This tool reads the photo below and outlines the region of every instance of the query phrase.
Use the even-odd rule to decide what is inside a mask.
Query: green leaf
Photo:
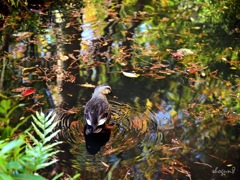
[[[155,12],[155,8],[154,7],[149,5],[145,5],[144,7],[145,9],[149,9],[153,12]]]
[[[0,173],[6,173],[7,172],[6,163],[7,165],[7,160],[5,158],[1,157],[0,158]]]
[[[38,153],[40,152],[36,151],[36,149],[26,149],[26,154],[32,156],[33,157],[37,157],[38,158],[40,156],[42,155]]]
[[[9,123],[9,119],[7,119],[4,117],[5,118],[0,118],[0,122]],[[1,109],[1,108],[0,107],[0,109]]]
[[[63,172],[59,174],[58,174],[52,178],[52,180],[56,180],[60,178],[62,176],[63,176],[64,173]]]
[[[0,102],[0,106],[1,108],[0,109],[2,109],[4,113],[5,112],[6,113],[11,107],[11,100],[9,99],[5,99]]]
[[[51,161],[46,163],[38,164],[36,168],[37,170],[40,169],[44,168],[53,164],[57,162],[59,160],[55,159]]]
[[[24,124],[25,124],[25,122],[30,118],[28,117],[26,118],[22,121],[16,125],[16,127],[12,129],[13,133],[12,131],[13,134],[18,128]]]
[[[39,175],[29,174],[25,173],[23,174],[15,174],[13,175],[14,179],[15,180],[47,180],[45,178]]]
[[[54,122],[54,123],[45,129],[44,134],[45,136],[49,134],[50,133],[52,133],[54,129],[59,122]]]
[[[11,160],[13,161],[8,162],[7,167],[8,171],[10,172],[22,170],[23,167],[20,162],[16,160]]]
[[[35,117],[36,116],[32,116],[35,124],[42,129],[44,129],[44,124],[40,119]]]
[[[56,142],[46,145],[43,147],[43,151],[53,150],[52,149],[53,147],[58,145],[64,142],[60,141],[57,141],[59,142]]]
[[[46,120],[44,113],[42,112],[38,113],[40,112],[36,112],[37,119],[41,122],[43,123],[41,124],[44,124]]]
[[[8,126],[6,128],[5,126],[3,133],[2,131],[1,139],[5,139],[9,137],[13,134],[12,131],[12,127]]]
[[[58,150],[55,150],[51,152],[47,152],[44,156],[43,154],[42,159],[44,159],[46,162],[49,158],[50,157],[51,157],[61,151]]]
[[[44,139],[43,141],[44,145],[46,143],[55,137],[61,130],[58,130],[56,131],[49,136]]]
[[[80,177],[80,173],[75,174],[72,178],[72,180],[78,179]]]
[[[34,143],[37,144],[40,142],[31,134],[27,132],[28,136],[32,139],[30,140],[33,140]]]
[[[34,128],[34,130],[37,134],[42,140],[45,138],[44,134],[39,130],[33,122],[32,123],[32,124]]]
[[[10,111],[4,116],[7,118],[9,118],[12,113],[14,112],[12,111],[16,111],[14,110],[20,107],[18,104],[17,106],[11,107]],[[20,104],[21,106],[23,105],[21,104]]]
[[[55,120],[56,114],[54,114],[51,116],[51,119],[49,115],[46,117],[47,121],[45,125],[47,127],[52,124],[52,122]],[[51,113],[52,114],[52,113]],[[49,118],[50,118],[50,119]],[[48,119],[49,119],[49,120]]]
[[[9,175],[0,173],[0,180],[14,180],[14,178]]]
[[[0,156],[4,155],[5,153],[9,153],[11,150],[24,144],[26,142],[24,140],[20,139],[16,140],[14,140],[10,142],[3,147],[0,152]]]

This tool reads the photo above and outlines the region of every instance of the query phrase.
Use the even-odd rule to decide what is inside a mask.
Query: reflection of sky
[[[134,37],[138,37],[140,34],[140,39],[143,35],[144,36],[145,33],[148,33],[148,29],[151,29],[151,26],[150,25],[146,23],[142,23],[138,28],[138,31]],[[146,38],[144,43],[146,48],[150,51],[151,51],[151,48],[149,43]]]
[[[160,126],[164,126],[169,125],[169,124],[171,121],[171,117],[169,113],[170,112],[159,111],[156,115],[157,124]]]
[[[45,56],[49,57],[51,56],[51,52],[49,51],[48,46],[51,46],[57,43],[56,32],[55,32],[57,29],[54,30],[50,28],[51,29],[45,29],[45,34],[41,35],[39,35],[39,40],[40,38],[41,42],[39,45],[40,51],[40,57],[44,57]],[[60,34],[58,31],[57,32]]]
[[[52,44],[56,42],[55,36],[54,36],[51,34],[45,34],[44,38],[46,39],[48,44]]]
[[[147,31],[148,28],[147,27],[146,23],[142,23],[139,27],[141,33],[142,32]]]
[[[91,28],[91,24],[90,23],[86,23],[88,24],[85,24],[81,26],[83,30],[83,32],[81,34],[82,40],[90,40],[94,39],[94,32]]]

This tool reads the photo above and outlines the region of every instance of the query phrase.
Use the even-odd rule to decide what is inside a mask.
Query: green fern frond
[[[52,160],[50,159],[60,151],[58,150],[53,149],[62,142],[54,142],[50,143],[50,142],[60,131],[61,130],[53,131],[56,126],[58,122],[54,122],[55,118],[56,115],[52,113],[49,113],[46,117],[44,113],[40,112],[39,114],[37,111],[35,116],[33,116],[32,115],[33,119],[32,125],[34,130],[39,137],[39,138],[34,137],[31,133],[27,133],[30,138],[34,143],[31,145],[32,144],[27,144],[26,149],[26,153],[29,158],[32,162],[26,162],[27,164],[31,164],[31,169],[35,171],[48,166],[56,162],[57,161],[56,159]]]
[[[59,131],[55,131],[55,132],[51,134],[43,140],[43,142],[44,144],[48,142],[54,138],[61,130],[57,130]]]
[[[54,115],[52,110],[46,117],[46,119],[50,119],[46,122],[46,127],[47,127],[52,124],[55,119],[57,114],[55,112]]]
[[[63,142],[55,142],[51,144],[49,144],[44,146],[43,149],[45,151],[51,151],[53,147],[58,145],[62,143]]]
[[[40,139],[44,139],[45,138],[44,134],[40,131],[38,127],[32,122],[32,127],[33,125],[34,130],[40,138]],[[38,126],[40,127],[39,124]]]
[[[37,165],[36,168],[37,169],[41,169],[49,166],[57,162],[59,160],[55,159],[46,163],[42,163]]]
[[[55,120],[57,115],[53,112],[46,115],[42,112],[36,112],[36,114],[32,116],[32,127],[30,127],[19,135],[18,138],[13,139],[9,138],[16,130],[28,120],[28,117],[21,121],[16,127],[12,128],[9,124],[10,120],[10,116],[15,109],[22,106],[22,104],[18,105],[11,109],[11,104],[9,100],[7,101],[0,101],[0,114],[6,115],[4,118],[0,118],[0,122],[2,122],[8,126],[4,129],[0,127],[0,131],[4,130],[0,137],[0,179],[37,179],[41,180],[45,178],[35,173],[39,170],[53,164],[58,161],[53,157],[62,150],[55,149],[57,148],[55,147],[63,142],[53,141],[54,137],[61,131],[59,130],[55,130],[58,123]],[[11,131],[5,135],[3,135],[8,127]],[[34,134],[30,133],[30,130],[34,130]],[[59,177],[63,174],[60,174],[55,177]]]

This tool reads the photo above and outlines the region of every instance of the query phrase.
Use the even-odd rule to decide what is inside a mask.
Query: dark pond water
[[[58,155],[59,162],[49,173],[48,177],[55,173],[65,172],[64,178],[80,173],[80,179],[238,179],[240,163],[240,128],[239,119],[240,110],[239,31],[239,12],[230,1],[217,5],[209,2],[201,3],[184,1],[180,3],[173,1],[124,1],[119,3],[107,1],[95,2],[71,2],[66,1],[31,7],[30,12],[25,12],[17,20],[11,17],[6,21],[10,24],[2,32],[2,49],[9,54],[2,62],[1,67],[5,72],[4,81],[0,89],[9,95],[15,96],[17,87],[33,87],[36,91],[34,96],[23,95],[22,100],[28,105],[27,112],[53,109],[57,112],[61,121],[59,126],[62,130],[57,139],[65,142],[60,148],[64,151]],[[112,109],[112,130],[84,137],[84,128],[83,111],[85,103],[90,99],[95,86],[104,83],[109,83],[118,99],[109,98]],[[228,9],[223,8],[227,3]]]

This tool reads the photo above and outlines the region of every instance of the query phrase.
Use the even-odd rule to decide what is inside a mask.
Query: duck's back
[[[108,119],[110,115],[110,106],[107,100],[99,98],[93,98],[89,101],[87,102],[84,113],[84,118],[86,122],[88,120],[93,123],[91,124],[97,125],[101,119],[105,119],[104,118]]]

